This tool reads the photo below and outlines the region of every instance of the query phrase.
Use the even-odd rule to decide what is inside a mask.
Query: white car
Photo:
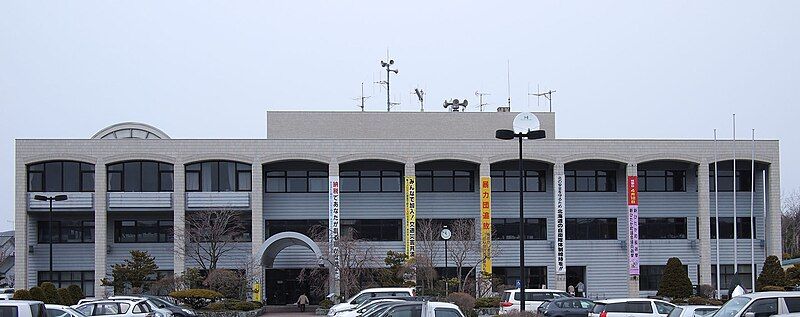
[[[377,317],[464,317],[464,315],[456,305],[450,303],[438,302],[409,302],[407,303],[402,303],[391,306],[390,308]]]
[[[47,317],[86,317],[85,315],[79,312],[71,307],[67,306],[52,304],[45,304],[47,312]]]
[[[47,312],[44,304],[40,301],[16,300],[4,300],[0,302],[0,316],[27,317],[47,317]]]
[[[800,313],[800,292],[757,292],[755,293],[747,294],[732,298],[721,307],[712,317],[765,317],[794,313]]]
[[[99,300],[80,305],[74,309],[87,316],[129,317],[168,317],[159,312],[152,311],[145,300]]]
[[[338,312],[351,309],[361,303],[372,297],[409,297],[414,296],[414,288],[372,288],[370,289],[363,290],[354,296],[339,304],[335,305],[329,309],[327,316],[333,316]]]
[[[667,317],[677,305],[660,300],[641,298],[627,298],[625,299],[616,299],[596,301],[593,309],[588,315],[588,317]]]
[[[563,297],[570,297],[569,294],[564,291],[547,289],[525,289],[525,310],[529,312],[535,312],[538,307],[544,302]],[[513,311],[519,311],[520,307],[521,293],[520,289],[505,290],[502,296],[502,301],[500,305],[500,314],[507,314]]]
[[[13,297],[15,290],[12,288],[0,288],[0,300],[9,300],[13,299]]]
[[[170,310],[160,307],[159,304],[150,299],[145,297],[131,296],[112,296],[107,299],[112,300],[129,300],[133,301],[144,300],[149,307],[151,311],[160,313],[164,317],[169,317],[173,315],[173,314]]]
[[[340,311],[335,314],[335,317],[355,317],[363,315],[367,311],[376,306],[380,304],[386,303],[399,302],[406,302],[400,299],[382,298],[383,299],[379,299],[370,301],[365,301],[358,305],[353,308],[354,309]]]
[[[673,309],[667,317],[705,317],[710,315],[716,312],[720,307],[718,306],[687,305],[685,306],[678,306]]]

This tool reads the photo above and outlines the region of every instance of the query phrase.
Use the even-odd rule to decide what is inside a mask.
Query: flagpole
[[[752,129],[752,148],[751,171],[751,194],[750,201],[751,199],[750,213],[750,220],[751,244],[751,284],[755,291],[755,274],[756,270],[755,265],[755,252],[754,241],[756,237],[755,230],[754,205],[754,192],[755,182],[754,178],[755,164],[755,129]]]
[[[733,115],[733,196],[733,240],[734,262],[734,275],[735,279],[738,279],[738,244],[737,208],[736,204],[737,188],[736,165],[736,127],[735,112]]]
[[[717,132],[714,128],[714,188],[715,210],[715,221],[716,243],[716,275],[717,295],[717,299],[721,299],[721,287],[720,264],[720,232],[719,225],[720,217],[719,219],[718,200],[718,169],[717,165],[718,160],[717,155]]]

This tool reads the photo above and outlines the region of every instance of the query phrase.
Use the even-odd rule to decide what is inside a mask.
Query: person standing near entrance
[[[308,303],[309,305],[309,300],[307,296],[305,294],[301,294],[298,299],[296,304],[297,304],[300,309],[301,312],[305,312],[305,308]]]

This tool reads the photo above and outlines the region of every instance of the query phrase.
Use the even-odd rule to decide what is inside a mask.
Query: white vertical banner
[[[339,176],[329,176],[329,222],[328,226],[329,238],[329,254],[333,263],[333,268],[334,282],[338,285],[340,278],[340,259],[339,248],[337,244],[340,236],[340,189]]]
[[[565,199],[564,174],[555,174],[554,177],[554,213],[555,215],[554,220],[555,224],[554,228],[555,246],[555,274],[566,274],[565,249]]]

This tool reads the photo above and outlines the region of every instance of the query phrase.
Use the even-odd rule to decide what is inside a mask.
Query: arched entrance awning
[[[296,232],[283,232],[274,235],[269,238],[263,243],[258,252],[257,257],[264,268],[271,268],[278,254],[284,249],[291,246],[302,246],[307,248],[314,252],[319,265],[323,265],[326,264],[322,261],[323,255],[317,244],[307,236]]]

